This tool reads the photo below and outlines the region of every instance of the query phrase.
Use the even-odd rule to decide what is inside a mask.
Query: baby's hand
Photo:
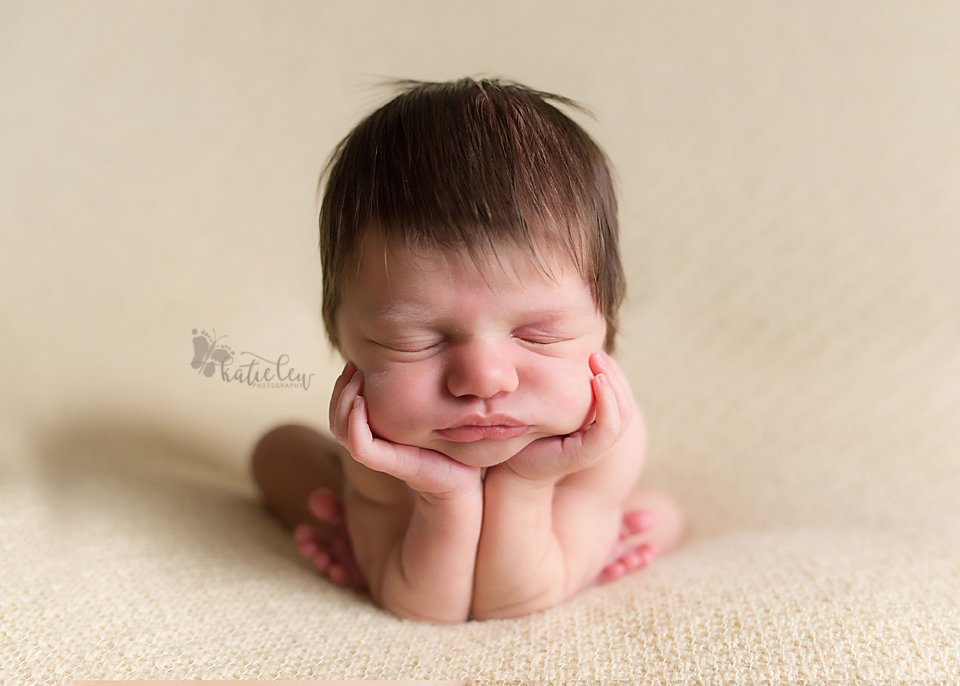
[[[365,401],[362,395],[363,375],[351,361],[346,366],[335,385],[330,404],[330,427],[337,441],[349,451],[354,460],[373,470],[387,474],[403,481],[412,489],[422,494],[444,497],[455,496],[480,481],[480,469],[460,463],[438,452],[414,446],[393,443],[373,435],[369,425]]]
[[[596,417],[593,423],[569,435],[548,437],[536,440],[513,457],[505,464],[521,477],[533,480],[557,480],[566,475],[581,471],[593,465],[611,449],[623,435],[633,416],[635,405],[628,382],[616,362],[606,353],[599,352],[590,356],[589,364],[594,376],[591,382],[596,402]]]

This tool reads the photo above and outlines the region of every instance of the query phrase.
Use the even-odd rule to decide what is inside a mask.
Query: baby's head
[[[436,450],[465,464],[482,467],[500,463],[540,438],[569,434],[590,423],[594,409],[589,356],[613,345],[618,307],[623,297],[623,275],[619,258],[615,196],[605,155],[584,131],[549,102],[572,104],[561,98],[503,82],[464,80],[445,84],[405,84],[403,93],[365,119],[338,147],[332,159],[320,217],[324,288],[323,315],[330,340],[361,373],[370,429],[384,440]]]
[[[417,251],[443,251],[465,254],[481,269],[496,263],[503,250],[522,250],[542,269],[559,259],[571,262],[592,293],[595,304],[606,321],[605,351],[612,352],[625,287],[618,242],[617,202],[607,156],[584,130],[552,103],[583,109],[565,98],[504,81],[464,79],[445,83],[400,82],[402,93],[363,120],[337,147],[326,170],[327,182],[320,213],[320,242],[323,272],[323,316],[328,337],[335,347],[342,348],[336,318],[349,280],[357,271],[363,241],[370,236],[393,248]]]

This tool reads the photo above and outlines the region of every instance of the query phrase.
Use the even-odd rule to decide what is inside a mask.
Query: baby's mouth
[[[502,440],[523,436],[530,431],[532,427],[521,423],[508,417],[498,416],[494,417],[481,417],[471,418],[448,428],[437,430],[436,433],[448,440],[456,442],[471,442],[483,439]]]

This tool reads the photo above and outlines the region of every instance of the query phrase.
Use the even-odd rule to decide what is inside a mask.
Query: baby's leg
[[[335,441],[306,426],[286,425],[273,430],[261,438],[254,450],[252,458],[253,474],[267,508],[287,527],[293,530],[301,552],[325,575],[335,583],[356,588],[365,586],[355,561],[346,530],[340,498],[343,491],[344,480],[341,464],[341,448]]]
[[[672,499],[660,492],[639,490],[631,493],[624,504],[624,512],[620,538],[611,553],[610,559],[598,577],[598,583],[613,581],[624,575],[649,564],[660,554],[669,552],[677,547],[682,539],[684,527],[682,513]]]
[[[343,477],[340,459],[340,447],[335,441],[306,426],[294,425],[285,425],[272,430],[263,436],[257,444],[252,454],[252,468],[254,477],[263,497],[266,507],[287,527],[291,530],[302,524],[317,526],[319,522],[307,504],[311,494],[319,488],[327,488],[339,497],[343,489]]]

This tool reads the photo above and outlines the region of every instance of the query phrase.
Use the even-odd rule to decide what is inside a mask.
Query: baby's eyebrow
[[[549,327],[575,323],[593,316],[593,312],[582,311],[578,308],[560,306],[518,311],[511,319],[516,319],[515,326],[534,326]],[[413,305],[401,304],[394,304],[376,312],[376,318],[379,322],[388,325],[423,328],[432,328],[445,325],[446,321],[446,316],[434,317],[426,316],[422,308]]]
[[[587,311],[579,307],[565,306],[558,306],[527,310],[520,313],[522,318],[538,324],[549,324],[560,323],[583,318],[592,317],[594,313],[593,310]]]
[[[433,323],[431,319],[424,317],[422,308],[410,305],[392,305],[376,312],[376,318],[381,321],[390,324],[417,325],[427,325]]]

